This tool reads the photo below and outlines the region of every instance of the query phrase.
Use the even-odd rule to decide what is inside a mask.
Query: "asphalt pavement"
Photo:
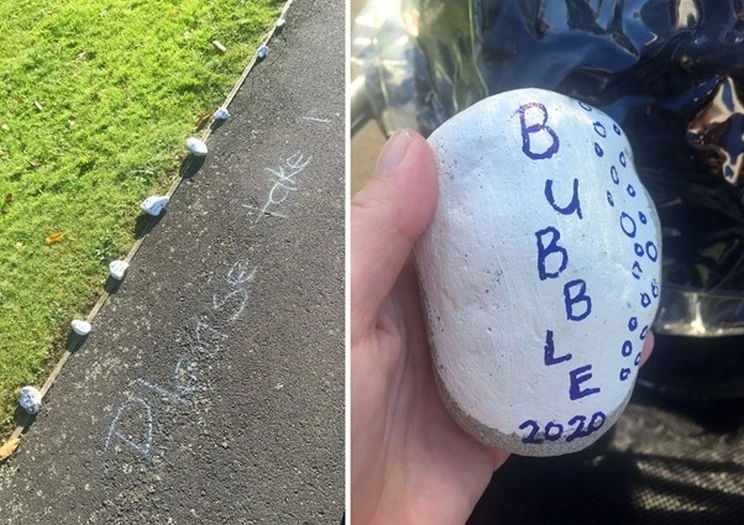
[[[180,185],[162,218],[145,239],[123,283],[94,320],[92,334],[67,363],[15,455],[0,467],[0,523],[61,525],[82,523],[171,524],[338,523],[344,506],[344,7],[342,0],[295,0],[287,12],[287,26],[270,41],[268,58],[256,66],[230,106],[231,118],[208,139],[209,155],[200,170]]]

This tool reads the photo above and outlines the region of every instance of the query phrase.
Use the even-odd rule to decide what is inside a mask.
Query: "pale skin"
[[[436,205],[438,186],[432,151],[421,136],[409,130],[399,130],[385,146],[378,162],[376,176],[351,201],[351,515],[353,525],[376,524],[461,524],[465,522],[490,481],[492,474],[509,458],[507,452],[482,445],[459,428],[446,410],[437,393],[432,373],[415,271],[411,257],[412,246],[429,224]],[[643,349],[642,364],[649,357],[653,346],[653,335],[649,333]]]

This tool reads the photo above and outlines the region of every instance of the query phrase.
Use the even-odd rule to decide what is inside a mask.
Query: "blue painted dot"
[[[638,326],[638,322],[636,317],[631,317],[628,324],[628,329],[632,332],[636,330]]]
[[[593,124],[594,130],[597,134],[603,138],[607,137],[606,136],[606,131],[605,126],[600,122],[598,121]]]
[[[658,249],[654,243],[652,242],[654,241],[648,241],[646,244],[646,251],[650,260],[653,262],[656,262],[658,258]]]
[[[634,250],[637,256],[641,257],[644,255],[644,251],[642,246],[638,243],[635,243],[634,246]]]
[[[624,152],[621,152],[619,156],[619,160],[620,164],[624,167],[626,167],[627,164],[625,154]]]
[[[621,227],[623,231],[628,237],[633,238],[636,236],[637,227],[634,220],[626,212],[622,212],[620,220]]]
[[[628,368],[622,368],[620,372],[620,380],[623,381],[627,380],[630,374],[631,370]]]
[[[613,130],[617,135],[621,135],[621,131],[618,125],[614,123],[613,124]]]
[[[634,364],[635,366],[639,366],[641,359],[641,353],[639,352],[636,356],[634,360]]]
[[[628,184],[627,189],[628,194],[632,197],[634,197],[636,196],[636,192],[634,188],[631,184]]]
[[[604,153],[603,149],[601,147],[598,143],[595,142],[594,145],[595,152],[599,157],[603,157]]]
[[[591,112],[592,111],[592,107],[580,101],[578,102],[580,106],[581,107],[587,111]]]
[[[630,356],[633,350],[631,341],[627,340],[623,343],[622,351],[621,349],[621,351],[623,356],[626,357]]]
[[[610,191],[607,191],[607,199],[609,204],[614,207],[614,202],[611,194]]]
[[[610,173],[612,180],[615,184],[619,184],[620,181],[619,176],[617,170],[613,164],[610,169]]]
[[[639,212],[639,219],[642,224],[647,224],[647,219],[646,215],[642,212]]]
[[[647,324],[641,331],[640,335],[640,339],[643,340],[646,338],[649,327]]]
[[[641,301],[641,305],[643,308],[647,308],[651,304],[651,300],[650,296],[645,292],[640,293]]]

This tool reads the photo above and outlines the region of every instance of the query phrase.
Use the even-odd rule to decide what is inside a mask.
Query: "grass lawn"
[[[85,315],[100,293],[112,259],[123,257],[133,243],[139,202],[155,191],[164,191],[177,175],[184,141],[193,132],[197,117],[219,106],[280,12],[283,0],[14,0],[0,3],[0,430],[12,421],[19,389],[26,384],[37,384],[63,350],[72,317]],[[53,232],[64,232],[61,241],[46,245],[45,238]],[[228,49],[221,55],[210,43],[219,39]]]

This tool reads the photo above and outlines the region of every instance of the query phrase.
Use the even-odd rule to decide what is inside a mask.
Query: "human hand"
[[[507,452],[485,446],[463,431],[448,414],[437,392],[434,381],[417,281],[411,253],[414,244],[430,222],[436,206],[438,185],[433,153],[422,136],[408,130],[400,130],[387,142],[378,162],[376,177],[351,201],[351,514],[353,524],[464,523],[487,486],[493,472],[509,457]],[[647,359],[653,345],[653,337],[650,333],[645,342],[642,361]]]

